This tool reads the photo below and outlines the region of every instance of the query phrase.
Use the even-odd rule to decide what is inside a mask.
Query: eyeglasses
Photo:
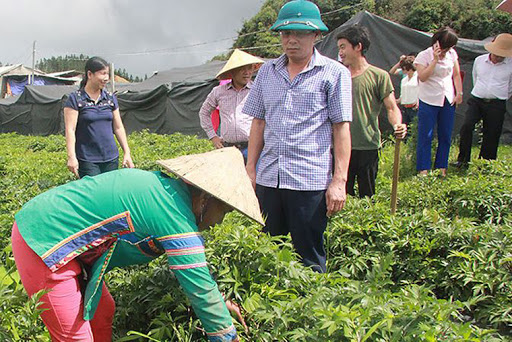
[[[278,29],[279,27],[286,26],[290,24],[299,24],[308,26],[313,28],[317,30],[319,30],[319,29],[318,25],[315,24],[310,21],[293,21],[287,20],[275,26],[274,29]]]
[[[284,30],[279,32],[280,36],[286,38],[293,36],[300,39],[300,38],[304,38],[313,34],[315,34],[316,33],[311,31],[305,30]]]

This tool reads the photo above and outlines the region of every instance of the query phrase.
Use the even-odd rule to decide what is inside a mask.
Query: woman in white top
[[[450,146],[455,114],[455,106],[462,102],[462,84],[457,52],[453,49],[458,40],[456,33],[448,26],[437,31],[432,38],[432,46],[418,54],[414,63],[417,69],[419,82],[418,140],[417,147],[417,169],[420,175],[426,175],[431,166],[431,147],[434,127],[437,123],[438,145],[434,167],[440,169],[442,176],[446,176]]]
[[[400,68],[404,74],[404,76],[401,81],[400,97],[397,101],[403,109],[403,123],[409,125],[417,115],[418,107],[418,92],[419,94],[418,79],[416,69],[411,61],[405,60],[400,63]]]

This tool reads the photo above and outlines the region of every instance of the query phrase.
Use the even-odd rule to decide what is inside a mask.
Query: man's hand
[[[397,139],[404,139],[407,133],[407,129],[406,124],[396,124],[393,126],[394,130],[394,134]]]
[[[341,181],[337,181],[333,179],[326,192],[327,216],[330,217],[335,214],[342,210],[345,204],[346,200],[346,187],[345,182]]]
[[[235,315],[236,319],[241,323],[244,328],[245,332],[248,333],[248,328],[244,319],[241,313],[240,307],[236,303],[231,301],[232,300],[225,300],[226,306],[230,312],[234,315]]]
[[[246,165],[246,171],[254,190],[256,187],[256,168],[248,165]]]
[[[216,136],[211,139],[211,140],[213,144],[216,149],[224,148],[223,141],[220,137]]]

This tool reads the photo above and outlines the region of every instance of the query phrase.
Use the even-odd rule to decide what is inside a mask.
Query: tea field
[[[414,176],[414,141],[403,146],[401,160],[402,165],[397,215],[391,216],[389,210],[393,152],[393,145],[388,142],[382,150],[376,196],[371,200],[349,198],[345,209],[330,221],[325,237],[328,254],[328,274],[317,274],[300,265],[288,237],[274,238],[260,232],[260,228],[237,213],[229,214],[222,223],[204,234],[210,268],[224,294],[241,305],[249,330],[236,323],[242,341],[327,341],[346,342],[490,341],[512,341],[512,146],[500,146],[499,160],[491,162],[476,160],[464,171],[450,169],[447,179],[440,178],[436,172],[426,177]],[[0,341],[50,341],[49,336],[38,316],[37,297],[29,299],[25,294],[15,268],[10,246],[10,233],[14,215],[27,200],[48,189],[73,180],[67,168],[64,136],[32,137],[0,133]],[[115,341],[206,341],[205,335],[199,322],[162,257],[147,265],[115,270],[108,275],[107,284],[116,301]],[[148,170],[158,169],[155,160],[211,150],[210,142],[179,134],[163,136],[142,132],[129,135],[129,141],[136,166]],[[458,149],[454,146],[450,160],[454,160]]]

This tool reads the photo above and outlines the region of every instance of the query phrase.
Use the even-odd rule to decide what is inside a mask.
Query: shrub
[[[326,235],[329,274],[317,274],[300,264],[288,237],[271,237],[261,232],[259,227],[236,213],[230,214],[223,223],[204,234],[211,270],[225,296],[239,303],[249,326],[247,333],[236,323],[242,340],[261,341],[496,341],[510,338],[512,301],[510,288],[512,272],[511,222],[511,148],[500,149],[500,161],[474,161],[466,172],[452,172],[442,181],[434,175],[422,178],[414,176],[409,148],[402,149],[402,180],[399,186],[399,209],[396,216],[389,215],[389,194],[393,147],[389,144],[382,150],[377,193],[373,200],[349,198],[345,209],[330,221]],[[52,187],[71,181],[73,177],[66,169],[65,141],[63,137],[28,137],[2,133],[0,137],[0,252],[0,339],[49,341],[49,337],[38,317],[37,297],[27,299],[16,272],[9,243],[13,214],[30,198]],[[144,340],[169,341],[201,341],[206,335],[162,257],[144,266],[113,270],[106,281],[117,303],[114,332],[119,341]],[[142,132],[129,135],[129,139],[136,166],[146,169],[156,169],[155,160],[210,150],[212,145],[207,141],[179,134],[163,136]]]

